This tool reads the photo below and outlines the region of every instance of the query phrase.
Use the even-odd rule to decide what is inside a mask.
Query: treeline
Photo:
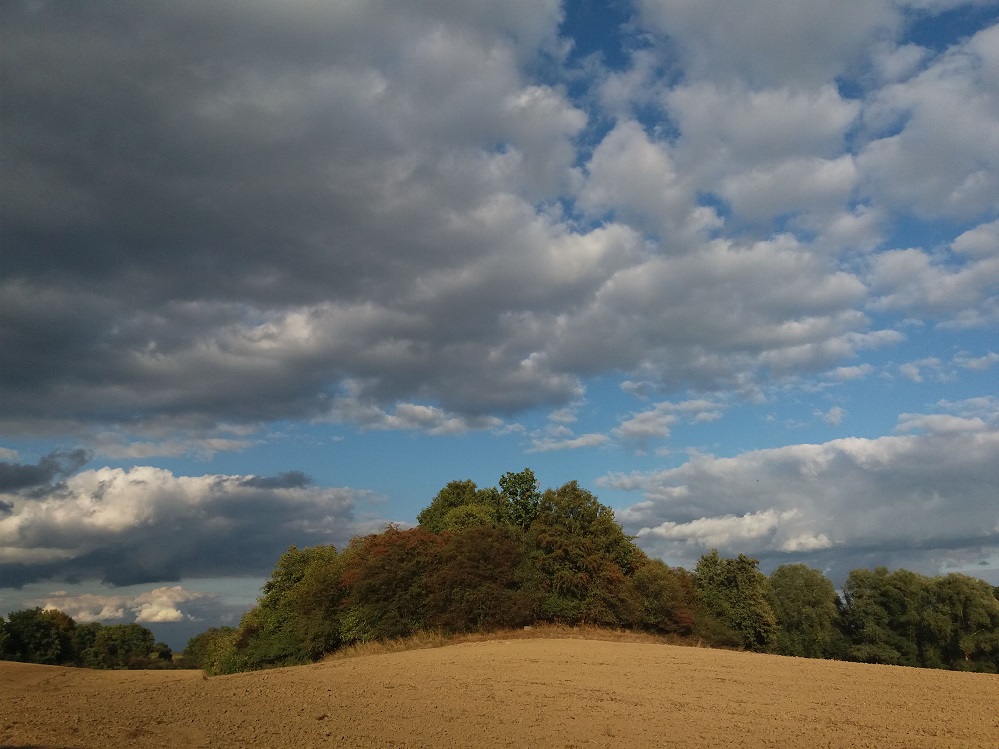
[[[166,644],[154,641],[153,632],[137,623],[105,625],[96,622],[79,623],[63,612],[56,609],[32,608],[9,613],[7,620],[0,616],[0,660],[5,660],[50,665],[62,665],[104,669],[148,669],[181,667],[198,668],[193,660],[175,662],[172,651]]]
[[[934,579],[903,570],[856,570],[849,575],[841,597],[823,573],[798,564],[780,566],[768,577],[750,557],[723,558],[715,551],[702,557],[693,572],[647,557],[619,527],[612,511],[575,482],[541,492],[531,470],[503,475],[498,488],[479,489],[472,481],[451,481],[418,516],[419,526],[405,531],[391,525],[383,532],[355,539],[342,552],[331,546],[289,549],[279,560],[255,607],[246,613],[237,628],[212,629],[190,640],[184,654],[211,674],[309,662],[353,643],[406,637],[424,630],[452,634],[519,627],[542,622],[598,625],[678,636],[711,645],[796,656],[999,673],[999,588],[957,573]]]

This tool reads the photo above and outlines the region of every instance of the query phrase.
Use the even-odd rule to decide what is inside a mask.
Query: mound
[[[332,661],[316,665],[206,679],[198,672],[106,672],[0,663],[0,747],[171,747],[366,748],[527,747],[590,748],[770,746],[793,747],[993,747],[999,745],[999,676],[797,659],[660,645],[566,639],[493,641]]]

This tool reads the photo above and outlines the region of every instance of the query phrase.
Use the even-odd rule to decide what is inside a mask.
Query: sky
[[[0,6],[0,612],[53,605],[81,621],[140,622],[176,647],[207,627],[236,623],[285,548],[345,543],[394,522],[407,528],[443,485],[458,478],[493,487],[504,473],[531,467],[544,488],[575,480],[596,494],[649,555],[691,568],[706,551],[755,556],[764,570],[799,561],[821,570],[839,586],[851,569],[882,565],[934,575],[960,571],[999,584],[999,5],[995,0],[629,0],[193,1],[77,3],[10,0]]]

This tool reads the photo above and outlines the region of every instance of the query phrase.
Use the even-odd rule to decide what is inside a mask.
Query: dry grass
[[[674,635],[659,635],[628,630],[607,628],[591,625],[568,626],[553,624],[540,624],[535,626],[475,633],[449,634],[438,632],[421,632],[412,636],[393,640],[358,643],[343,648],[325,657],[324,661],[347,659],[389,653],[438,648],[465,643],[534,639],[572,639],[651,644],[662,644],[695,647],[704,647],[703,641],[696,638],[685,638]]]

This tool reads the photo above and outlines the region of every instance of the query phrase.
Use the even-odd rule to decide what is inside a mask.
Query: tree
[[[540,511],[541,497],[539,490],[539,484],[533,472],[529,467],[518,473],[508,472],[499,480],[500,495],[506,499],[509,505],[509,519],[513,524],[525,529],[529,528]]]
[[[738,634],[743,647],[758,651],[769,651],[773,646],[777,630],[776,617],[768,597],[768,580],[758,569],[759,561],[742,554],[733,559],[721,558],[716,549],[699,559],[695,572],[697,589],[701,599],[710,614],[717,618],[721,624]]]
[[[406,530],[390,526],[385,532],[353,540],[347,549],[342,579],[346,592],[341,618],[343,642],[399,638],[408,636],[427,627],[428,598],[431,593],[427,573],[438,564],[440,547],[444,542],[444,536],[431,533],[422,527]]]
[[[775,643],[776,652],[783,655],[817,658],[831,658],[841,656],[843,649],[842,639],[838,629],[839,609],[839,600],[833,585],[821,572],[799,563],[778,566],[769,577],[770,601],[776,616],[777,629]]]
[[[39,664],[54,665],[72,661],[75,654],[71,652],[66,652],[67,642],[62,620],[38,607],[10,613],[5,627],[8,639],[7,650],[12,660]]]
[[[302,549],[292,545],[279,559],[270,577],[262,587],[262,594],[256,605],[243,616],[232,644],[239,651],[238,658],[251,668],[279,665],[289,665],[316,659],[339,645],[339,624],[337,613],[340,568],[338,553],[334,546],[319,546]]]
[[[693,634],[697,624],[697,610],[699,605],[694,575],[683,568],[671,568],[660,559],[652,559],[633,573],[631,583],[641,603],[642,609],[641,627],[656,632],[683,635]]]
[[[616,626],[630,626],[641,618],[641,602],[627,579],[647,560],[617,523],[612,509],[600,503],[593,494],[571,481],[556,490],[549,489],[540,497],[529,535],[534,547],[533,560],[540,576],[543,592],[540,614],[543,618],[568,623],[583,622]]]
[[[463,531],[445,536],[430,567],[426,571],[426,619],[428,627],[454,633],[473,631],[487,631],[500,628],[524,626],[534,621],[537,602],[528,583],[530,575],[525,565],[526,555],[522,535],[513,527],[475,525]]]

